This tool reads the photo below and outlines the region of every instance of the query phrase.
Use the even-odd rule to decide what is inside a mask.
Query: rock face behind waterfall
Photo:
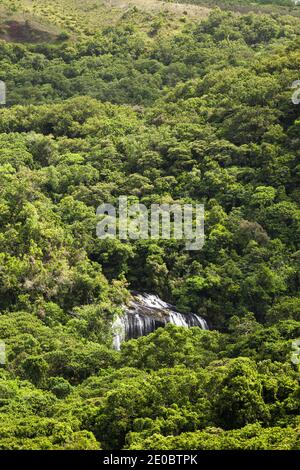
[[[179,313],[173,306],[165,302],[155,295],[151,294],[134,294],[130,303],[124,310],[124,315],[117,318],[113,324],[114,344],[114,348],[118,350],[120,349],[121,342],[127,340],[144,336],[169,323],[186,328],[196,326],[204,329],[208,329],[207,323],[204,319],[197,315],[192,313],[186,314]]]

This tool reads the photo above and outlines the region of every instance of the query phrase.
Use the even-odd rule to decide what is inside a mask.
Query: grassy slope
[[[8,20],[14,20],[22,22],[27,20],[38,30],[43,30],[53,34],[64,31],[72,34],[77,37],[91,34],[100,29],[116,23],[130,10],[135,7],[141,11],[141,16],[137,20],[141,26],[147,23],[147,15],[160,12],[175,22],[185,15],[193,19],[197,18],[202,19],[208,16],[210,9],[203,6],[188,5],[168,3],[157,0],[41,0],[0,0],[0,15],[2,24]]]
[[[166,32],[170,34],[170,30],[176,30],[176,22],[180,28],[180,22],[183,16],[191,20],[207,18],[212,7],[217,6],[227,9],[232,9],[239,13],[239,5],[232,6],[218,0],[180,0],[176,1],[152,0],[0,0],[0,30],[4,31],[1,36],[3,39],[25,41],[23,34],[14,38],[6,33],[6,21],[16,21],[22,24],[27,21],[33,34],[29,30],[29,36],[34,38],[36,33],[36,43],[44,35],[44,40],[49,41],[63,31],[67,32],[76,38],[90,35],[103,28],[116,23],[134,8],[139,9],[140,15],[135,15],[135,20],[141,29],[146,28],[149,21],[149,15],[160,13],[165,17],[164,26]],[[300,15],[300,8],[295,8],[293,12],[290,8],[270,6],[261,6],[253,4],[246,6],[240,5],[248,11],[266,11],[270,7],[279,14],[288,14]],[[172,22],[172,28],[169,28],[168,22]],[[194,1],[198,5],[192,4]]]
[[[116,23],[125,15],[127,11],[135,7],[141,11],[141,17],[136,19],[140,26],[147,23],[147,14],[160,12],[173,21],[178,21],[183,15],[193,19],[201,19],[207,17],[212,7],[217,6],[227,9],[231,9],[237,12],[246,10],[267,12],[269,8],[279,14],[287,14],[300,15],[300,8],[277,7],[273,5],[264,6],[253,4],[245,6],[232,5],[216,0],[180,0],[176,1],[152,0],[0,0],[0,16],[2,24],[9,19],[23,22],[28,20],[34,28],[55,35],[62,31],[66,31],[78,37],[88,35],[102,28]]]
[[[275,4],[273,0],[265,0],[265,4],[257,0],[169,0],[172,2],[176,2],[176,4],[182,4],[186,9],[188,5],[211,8],[218,7],[223,10],[232,11],[243,14],[251,12],[257,13],[282,15],[289,15],[293,16],[300,17],[300,4],[296,5],[283,5]]]

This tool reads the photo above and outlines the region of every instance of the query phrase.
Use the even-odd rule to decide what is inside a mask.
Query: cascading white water
[[[116,319],[112,326],[114,339],[112,344],[116,350],[120,350],[121,344],[123,341],[144,336],[152,332],[158,328],[164,326],[168,323],[187,328],[194,326],[200,327],[201,329],[208,330],[207,322],[201,317],[193,313],[183,314],[175,310],[173,306],[165,302],[156,295],[146,294],[134,294],[131,301],[124,309],[124,314]]]

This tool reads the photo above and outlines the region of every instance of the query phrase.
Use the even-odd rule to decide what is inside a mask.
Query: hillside
[[[220,9],[211,4],[187,5],[137,0],[104,2],[71,0],[1,1],[0,80],[6,84],[6,104],[0,108],[0,382],[0,450],[94,450],[98,449],[225,450],[300,450],[299,349],[300,327],[300,112],[298,83],[300,64],[300,21],[297,6],[288,15],[284,5],[274,6],[274,13]],[[120,196],[127,196],[130,208],[139,201],[148,210],[154,204],[205,205],[205,243],[201,249],[188,250],[184,239],[155,237],[97,238],[97,207],[105,203],[116,207]],[[190,319],[189,328],[169,323],[148,334],[122,342],[120,352],[114,348],[113,324],[121,318],[136,292],[143,298],[168,306],[169,315]]]
[[[78,37],[92,34],[106,26],[116,24],[134,8],[140,11],[140,15],[136,19],[136,23],[141,27],[145,26],[149,20],[149,16],[146,12],[157,14],[163,14],[175,20],[183,16],[196,19],[204,18],[208,16],[210,9],[204,6],[192,5],[183,5],[157,0],[65,0],[50,0],[47,2],[40,2],[36,0],[2,0],[0,3],[0,11],[3,19],[7,21],[14,21],[22,24],[28,22],[38,30],[52,32],[68,32],[78,39]]]
[[[131,20],[142,29],[147,29],[147,25],[150,19],[149,14],[160,15],[167,20],[165,25],[167,32],[172,34],[172,29],[180,29],[180,23],[189,20],[200,20],[208,17],[211,10],[216,6],[226,10],[230,10],[236,14],[252,12],[261,13],[275,13],[281,15],[287,15],[300,16],[300,8],[291,0],[265,0],[254,2],[246,0],[234,0],[226,2],[218,2],[218,0],[194,0],[177,2],[158,0],[51,0],[47,2],[40,2],[36,0],[1,0],[0,7],[1,22],[0,27],[0,38],[10,41],[18,42],[50,42],[57,41],[60,36],[68,35],[75,40],[92,35],[105,27],[118,24],[134,10],[137,14]],[[167,27],[171,22],[172,28]]]

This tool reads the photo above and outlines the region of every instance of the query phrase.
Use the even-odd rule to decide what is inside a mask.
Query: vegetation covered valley
[[[299,355],[297,346],[300,335],[300,106],[292,102],[292,84],[300,78],[300,20],[293,6],[293,15],[276,7],[269,13],[251,11],[241,14],[232,7],[228,11],[200,9],[199,14],[152,8],[114,6],[95,1],[1,1],[0,79],[7,84],[7,103],[0,110],[0,339],[5,346],[6,359],[0,367],[0,450],[35,449],[265,449],[300,450],[300,420]],[[124,242],[117,239],[102,240],[96,237],[96,207],[105,202],[117,205],[118,196],[126,194],[132,203],[203,203],[205,207],[205,244],[201,251],[187,251],[181,240],[140,240]],[[111,325],[129,299],[131,290],[156,293],[183,312],[193,312],[207,319],[211,331],[169,325],[149,335],[123,343],[121,351],[113,350]],[[11,25],[22,24],[22,38]]]

